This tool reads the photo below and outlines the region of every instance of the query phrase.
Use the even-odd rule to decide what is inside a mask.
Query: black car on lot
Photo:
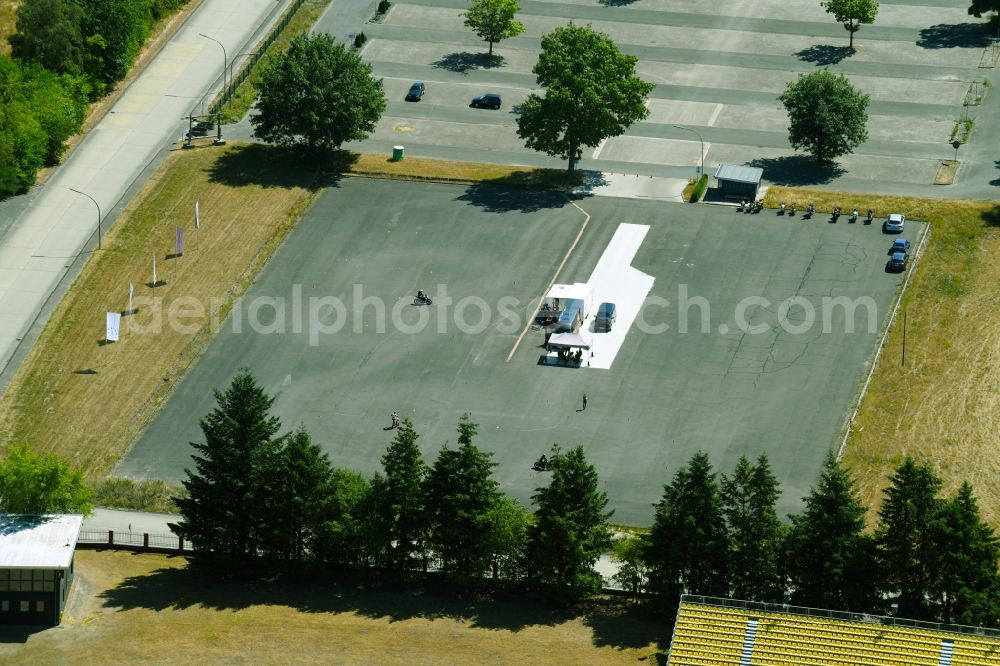
[[[616,319],[616,307],[614,303],[604,302],[599,307],[595,319],[595,332],[611,332],[613,323]]]
[[[470,107],[477,108],[483,108],[500,109],[502,103],[500,95],[495,93],[487,93],[487,94],[480,96],[474,98],[470,104]]]
[[[908,262],[908,255],[904,252],[895,252],[890,256],[885,269],[890,272],[901,272],[906,270]]]
[[[416,81],[411,86],[405,98],[406,101],[420,101],[425,93],[425,84],[420,81]]]

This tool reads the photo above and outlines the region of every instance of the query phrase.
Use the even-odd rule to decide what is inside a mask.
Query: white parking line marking
[[[714,126],[717,119],[723,109],[724,104],[718,103],[716,106],[708,121],[707,126]]]

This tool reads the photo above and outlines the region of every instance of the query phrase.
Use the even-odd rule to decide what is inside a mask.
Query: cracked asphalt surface
[[[432,461],[446,441],[454,443],[456,421],[467,411],[480,426],[478,444],[494,453],[495,473],[504,491],[526,503],[542,480],[530,463],[553,444],[584,445],[610,497],[617,523],[648,525],[664,485],[695,451],[706,450],[720,471],[730,472],[739,456],[767,453],[784,492],[779,511],[797,511],[829,448],[834,446],[904,276],[885,272],[886,252],[893,238],[874,225],[777,216],[773,211],[747,216],[727,207],[592,197],[577,201],[593,218],[559,275],[560,282],[585,281],[620,223],[647,224],[651,227],[632,265],[657,279],[642,313],[643,328],[633,325],[611,370],[538,367],[543,333],[529,330],[510,363],[505,361],[521,329],[495,319],[479,334],[460,331],[443,291],[456,300],[475,295],[495,310],[504,295],[518,300],[522,322],[529,304],[542,293],[583,224],[583,214],[560,197],[523,191],[347,178],[325,193],[266,267],[244,300],[241,333],[229,321],[117,471],[130,476],[177,480],[191,463],[188,442],[200,439],[197,420],[214,407],[212,389],[225,386],[239,367],[249,366],[276,400],[275,410],[288,430],[304,424],[337,465],[372,474],[393,434],[383,430],[393,410],[414,420],[425,457]],[[309,345],[309,326],[270,334],[251,332],[249,304],[259,297],[294,299],[294,285],[301,285],[301,298],[335,296],[347,303],[348,326]],[[353,296],[354,284],[385,302],[387,312],[398,303],[402,326],[414,325],[426,313],[431,325],[410,335],[391,323],[379,333],[374,305],[359,306]],[[409,305],[417,287],[436,298],[430,310]],[[922,225],[908,220],[905,237],[917,242]],[[463,320],[478,323],[478,308],[468,307]],[[858,303],[851,317],[836,297]],[[263,307],[256,314],[265,323],[272,309]],[[586,411],[578,411],[583,392],[590,400]],[[335,317],[326,310],[319,319],[330,324]]]

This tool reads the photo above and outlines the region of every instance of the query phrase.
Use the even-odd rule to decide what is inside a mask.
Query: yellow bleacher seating
[[[938,666],[943,640],[953,642],[952,666],[1000,666],[1000,639],[934,630],[775,612],[767,612],[686,602],[679,608],[670,655],[670,663],[679,666],[733,666],[740,663],[748,620],[755,617],[758,621],[751,661],[752,666]]]

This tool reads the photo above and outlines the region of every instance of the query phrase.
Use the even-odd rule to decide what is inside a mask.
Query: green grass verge
[[[332,0],[306,0],[294,15],[265,53],[272,54],[284,52],[294,37],[308,32],[326,9]],[[260,70],[266,59],[262,56],[252,68],[248,76],[236,89],[226,105],[221,111],[222,123],[235,123],[242,119],[252,105],[257,95],[256,85],[260,78]]]
[[[123,509],[167,513],[177,513],[177,508],[171,497],[182,496],[187,491],[180,485],[168,484],[160,480],[145,480],[137,481],[121,477],[110,477],[96,483],[94,487],[94,505]]]

